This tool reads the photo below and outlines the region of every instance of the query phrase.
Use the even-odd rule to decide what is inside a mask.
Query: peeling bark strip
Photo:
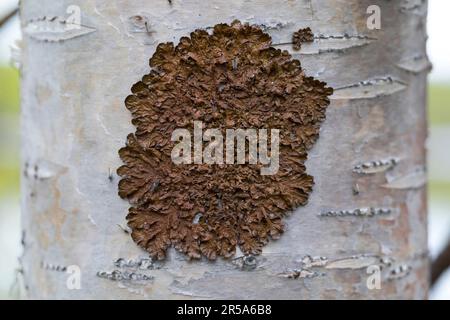
[[[362,256],[357,256],[335,260],[328,263],[325,267],[327,269],[358,269],[367,268],[368,266],[377,264],[380,262],[380,258],[376,256],[370,256],[360,255]]]
[[[294,33],[292,43],[278,43],[273,45],[285,49],[289,49],[288,45],[293,45],[294,52],[298,50],[300,54],[307,55],[322,54],[332,52],[342,52],[348,49],[362,47],[368,45],[377,39],[363,35],[352,35],[348,34],[332,35],[324,35],[326,34],[317,35],[312,38],[308,35],[309,31],[307,29],[301,29]]]
[[[118,270],[115,270],[111,272],[101,271],[97,273],[97,276],[101,278],[107,279],[113,281],[150,281],[154,279],[152,276],[149,276],[144,274],[126,271],[123,272]]]
[[[430,72],[432,68],[432,65],[427,56],[422,54],[418,54],[420,55],[415,55],[402,60],[401,62],[397,64],[397,67],[411,73],[416,74],[417,74],[424,71]]]
[[[411,13],[416,14],[421,16],[426,14],[427,10],[427,0],[402,0],[401,3],[400,8],[400,12],[405,13]]]
[[[343,35],[320,35],[316,37],[314,42],[310,44],[306,44],[301,52],[303,54],[320,54],[330,52],[343,51],[349,49],[361,47],[368,45],[377,39],[362,35],[353,35],[345,34]]]
[[[46,270],[62,272],[66,272],[67,271],[67,267],[66,266],[56,265],[42,261],[41,264],[42,269]]]
[[[379,276],[388,281],[395,281],[407,277],[411,272],[415,268],[421,264],[423,259],[427,258],[426,252],[425,255],[419,254],[408,257],[400,262],[396,263],[394,258],[387,256],[382,256],[375,254],[362,254],[351,256],[332,259],[325,257],[312,257],[308,254],[300,260],[298,268],[286,270],[278,276],[294,279],[303,279],[314,278],[320,276],[329,276],[329,272],[341,271],[358,272],[362,272],[371,266],[377,266],[382,274]]]
[[[132,87],[133,94],[127,97],[125,103],[132,114],[136,132],[128,136],[127,146],[118,152],[125,164],[117,170],[122,179],[119,184],[119,195],[129,200],[132,206],[127,217],[133,240],[154,258],[164,259],[167,248],[171,245],[191,258],[216,259],[217,255],[228,258],[234,255],[237,244],[246,255],[259,254],[270,238],[278,239],[283,231],[282,219],[293,209],[306,204],[313,185],[313,178],[306,174],[304,163],[307,158],[307,152],[317,140],[321,123],[325,118],[325,111],[333,90],[324,83],[305,75],[298,60],[293,60],[288,52],[271,48],[271,37],[259,28],[235,21],[231,25],[221,24],[214,26],[212,34],[202,30],[196,30],[188,37],[183,37],[175,48],[172,43],[161,43],[150,61],[152,71]],[[207,128],[218,128],[224,136],[227,129],[280,129],[280,166],[277,174],[265,177],[260,174],[260,164],[236,165],[173,164],[171,154],[174,144],[170,138],[175,129],[184,128],[193,131],[193,121],[202,121]]]

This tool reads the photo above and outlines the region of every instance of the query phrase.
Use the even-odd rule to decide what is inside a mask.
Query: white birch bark
[[[31,298],[163,298],[228,298],[295,299],[346,298],[365,299],[426,299],[428,289],[427,220],[425,177],[426,104],[426,79],[429,66],[425,50],[426,1],[378,1],[381,11],[381,29],[368,30],[366,10],[373,1],[347,0],[332,1],[320,0],[219,0],[203,1],[187,0],[117,1],[95,0],[21,0],[21,18],[24,35],[22,61],[22,212],[24,241],[23,268],[27,296]],[[197,28],[204,28],[236,19],[263,26],[277,44],[290,42],[293,32],[302,27],[311,27],[317,38],[310,44],[304,44],[300,52],[292,52],[308,73],[336,89],[318,140],[307,160],[307,170],[316,180],[307,206],[300,208],[286,220],[286,230],[280,240],[270,242],[256,259],[243,259],[238,253],[235,260],[189,261],[172,249],[166,261],[146,265],[145,254],[122,229],[129,204],[118,197],[116,169],[121,163],[117,151],[124,145],[127,134],[134,131],[124,101],[132,85],[149,72],[148,61],[159,42],[175,41]],[[377,269],[381,265],[381,289],[371,290],[369,272]],[[68,266],[79,266],[81,273],[81,290],[67,271]],[[81,25],[74,29],[74,8],[69,5],[80,7]],[[286,44],[278,47],[291,51],[293,46]],[[69,25],[61,23],[69,17]]]

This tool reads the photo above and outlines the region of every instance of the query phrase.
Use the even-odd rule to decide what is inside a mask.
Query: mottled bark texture
[[[428,274],[425,155],[426,125],[426,78],[429,65],[425,50],[426,1],[380,1],[382,29],[368,30],[366,9],[373,1],[345,1],[305,0],[283,1],[256,0],[168,1],[88,1],[22,0],[21,17],[24,34],[22,60],[22,199],[24,246],[22,261],[27,295],[32,298],[276,298],[284,299],[341,298],[367,299],[427,298]],[[270,36],[273,47],[288,51],[292,58],[300,60],[304,74],[324,82],[335,89],[320,128],[320,135],[305,161],[306,173],[314,178],[314,185],[306,204],[284,219],[284,235],[262,247],[260,256],[246,255],[238,248],[233,258],[211,261],[205,258],[192,261],[174,249],[168,249],[165,261],[152,261],[147,253],[134,243],[126,226],[127,201],[119,198],[117,169],[123,165],[117,151],[124,146],[127,135],[136,130],[124,102],[132,85],[151,72],[148,61],[160,43],[175,42],[197,29],[207,29],[221,23],[229,24],[236,19],[257,26]],[[67,285],[67,268],[74,265],[81,269],[81,290]],[[82,23],[74,28],[73,20],[67,21],[69,5],[79,5]],[[367,278],[379,266],[382,288],[373,290]],[[314,35],[313,41],[299,44],[295,40],[311,37],[295,32],[310,27]]]
[[[132,114],[136,132],[129,135],[127,146],[118,152],[125,164],[116,171],[122,178],[119,184],[119,195],[132,203],[127,217],[134,241],[156,259],[165,259],[167,248],[171,245],[191,258],[206,257],[213,261],[219,256],[227,258],[234,257],[237,245],[245,255],[260,254],[263,246],[271,239],[279,239],[284,228],[282,218],[298,207],[306,204],[313,185],[313,178],[305,173],[306,169],[307,152],[316,141],[333,91],[322,82],[305,76],[298,60],[293,60],[288,52],[272,47],[270,36],[258,27],[234,21],[231,25],[221,24],[215,25],[211,34],[204,30],[197,30],[188,37],[183,37],[177,47],[172,43],[160,44],[150,61],[151,72],[132,87],[133,94],[127,97],[125,104]],[[186,163],[173,163],[172,154],[179,141],[173,141],[172,134],[177,128],[189,133]],[[254,138],[250,133],[242,148],[249,160],[236,156],[235,138],[226,137],[230,130],[253,130]],[[216,130],[216,134],[196,147],[191,135],[196,120],[203,128],[196,129],[201,133]],[[263,175],[263,167],[270,164],[262,164],[259,158],[268,156],[268,152],[274,153],[278,152],[276,169],[269,175]],[[262,143],[258,145],[258,138],[272,141],[271,133],[273,129],[278,130],[279,147]],[[208,152],[208,148],[214,148],[214,163],[208,163],[208,155],[203,159],[203,152]]]

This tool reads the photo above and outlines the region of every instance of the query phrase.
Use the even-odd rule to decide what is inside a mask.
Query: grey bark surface
[[[23,272],[28,298],[125,298],[290,299],[422,299],[428,296],[427,216],[425,160],[426,122],[426,80],[429,65],[426,54],[426,1],[380,1],[382,24],[380,30],[368,30],[366,9],[373,1],[292,0],[288,1],[254,0],[169,1],[43,0],[22,0],[20,9],[24,36],[21,61],[22,77],[22,219],[24,239]],[[233,260],[189,261],[172,249],[164,262],[152,262],[123,229],[129,204],[118,197],[116,168],[122,165],[117,152],[124,145],[127,134],[134,131],[124,101],[132,85],[150,71],[148,61],[159,43],[177,40],[197,28],[205,28],[235,19],[262,26],[272,37],[278,48],[289,50],[308,73],[336,89],[318,140],[309,155],[307,170],[316,180],[308,205],[297,209],[286,221],[286,230],[280,240],[270,242],[255,259],[237,254]],[[310,26],[316,37],[313,43],[303,45],[301,51],[293,51],[290,43],[293,31]],[[76,29],[64,27],[67,7],[75,4],[81,8],[81,25]],[[381,269],[381,289],[370,290],[367,285],[368,267],[376,265]],[[81,290],[69,289],[67,283],[69,266],[78,266],[81,271]]]

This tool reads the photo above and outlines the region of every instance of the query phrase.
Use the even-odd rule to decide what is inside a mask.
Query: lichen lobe
[[[126,98],[125,104],[132,114],[132,122],[136,128],[135,133],[128,136],[126,147],[120,149],[119,154],[124,164],[117,170],[120,176],[119,195],[131,203],[127,218],[133,240],[154,258],[163,259],[171,245],[191,258],[207,257],[212,260],[220,256],[228,258],[234,255],[237,245],[246,254],[260,254],[263,246],[270,240],[279,238],[283,230],[282,218],[298,207],[306,204],[313,185],[313,178],[306,173],[305,163],[308,151],[316,141],[333,90],[324,83],[305,75],[298,60],[293,60],[288,52],[271,48],[271,38],[259,28],[235,21],[231,25],[217,24],[211,34],[203,30],[197,30],[182,38],[176,47],[171,43],[160,44],[150,61],[152,71],[132,87],[132,94]],[[218,128],[223,132],[229,128],[280,129],[280,147],[279,170],[275,175],[260,175],[261,164],[188,164],[177,165],[172,162],[171,153],[174,143],[170,140],[174,129],[183,128],[193,131],[193,121],[202,121],[206,128]]]

